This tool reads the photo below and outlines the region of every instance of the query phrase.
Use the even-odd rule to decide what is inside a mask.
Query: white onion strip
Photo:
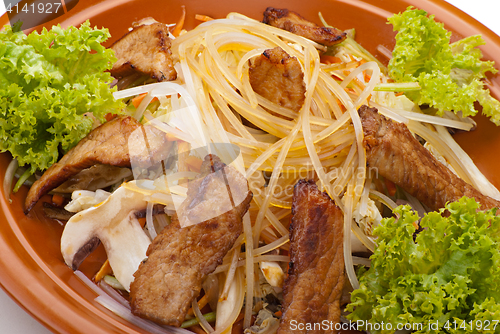
[[[500,200],[500,193],[498,189],[485,177],[479,169],[474,163],[468,154],[458,145],[454,139],[450,134],[447,129],[441,126],[436,126],[436,129],[439,135],[457,156],[458,160],[462,162],[466,166],[465,170],[468,174],[475,188],[484,194],[493,198]]]
[[[198,305],[196,298],[194,298],[192,302],[192,308],[195,315],[198,320],[201,327],[208,333],[212,333],[215,331],[205,318],[201,312]]]
[[[247,212],[243,218],[243,223],[245,238],[245,263],[246,285],[246,298],[244,316],[244,323],[243,327],[246,328],[250,327],[252,318],[253,305],[254,285],[254,279],[253,250],[254,246],[252,232],[252,227],[251,223],[250,214]]]
[[[79,270],[77,270],[73,272],[82,282],[96,293],[96,294],[101,295],[106,295],[106,293],[99,287],[80,271]]]
[[[226,332],[226,331],[230,333],[232,326],[237,318],[243,306],[245,293],[244,295],[242,286],[244,285],[243,280],[243,274],[241,270],[236,270],[235,278],[231,284],[230,291],[226,300],[220,301],[218,303],[216,313],[216,326],[214,334],[220,334]]]
[[[382,203],[392,211],[393,210],[398,206],[393,200],[384,194],[375,190],[371,189],[370,192],[371,197],[375,197],[374,198]]]
[[[13,203],[10,197],[10,195],[12,191],[12,186],[14,178],[15,173],[18,168],[19,165],[17,159],[14,158],[9,164],[7,168],[6,172],[4,176],[4,180],[3,184],[4,194],[9,202],[9,203]]]
[[[154,226],[153,217],[153,209],[154,203],[152,202],[147,202],[146,211],[146,224],[150,238],[152,241],[156,238],[157,234]]]
[[[418,122],[414,121],[410,121],[408,124],[408,129],[412,132],[417,134],[432,145],[450,164],[453,168],[464,181],[472,185],[472,181],[470,178],[466,168],[463,161],[458,158],[456,154],[446,143],[436,131],[433,131],[424,125]]]
[[[359,282],[357,278],[356,274],[354,270],[354,266],[352,257],[351,242],[351,228],[353,219],[352,214],[354,207],[353,203],[354,195],[354,186],[352,180],[348,186],[347,186],[344,216],[344,230],[343,234],[344,238],[343,246],[344,258],[346,273],[353,289],[359,289]]]
[[[223,300],[226,299],[228,294],[229,288],[234,278],[235,273],[237,268],[237,264],[239,256],[239,249],[234,249],[230,267],[226,275],[226,279],[223,290],[220,296],[219,295],[219,299]]]

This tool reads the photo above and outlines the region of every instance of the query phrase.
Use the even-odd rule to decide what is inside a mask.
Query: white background
[[[50,332],[29,315],[13,301],[9,297],[4,291],[0,289],[0,334],[50,334]],[[500,35],[500,21],[497,8],[491,7],[497,7],[500,1],[496,0],[449,0],[447,1],[476,19],[495,32]],[[5,11],[5,7],[4,2],[0,0],[0,17]]]

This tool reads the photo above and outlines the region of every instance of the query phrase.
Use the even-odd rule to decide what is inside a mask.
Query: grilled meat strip
[[[263,23],[279,28],[309,39],[323,45],[329,46],[337,44],[343,41],[347,36],[347,34],[339,29],[326,27],[321,27],[307,20],[297,13],[286,9],[277,9],[269,6],[264,13]]]
[[[121,78],[137,72],[147,75],[158,81],[163,81],[176,80],[177,74],[173,65],[171,50],[171,41],[168,35],[168,27],[164,24],[156,22],[151,24],[145,24],[135,27],[129,32],[113,44],[110,48],[114,50],[117,60],[110,71],[115,78]]]
[[[340,302],[342,295],[344,279],[343,240],[343,214],[327,194],[319,191],[313,181],[300,180],[295,186],[293,195],[292,214],[292,219],[290,227],[290,265],[288,275],[285,281],[283,291],[283,316],[277,333],[332,333],[332,331],[316,327],[325,320],[334,324],[339,322],[341,313]],[[292,320],[299,324],[316,326],[315,330],[300,330],[290,325]]]
[[[358,111],[361,119],[364,135],[364,144],[367,154],[367,165],[377,168],[378,173],[396,184],[434,211],[444,207],[446,203],[456,201],[465,196],[474,198],[480,203],[482,209],[489,209],[495,207],[500,207],[500,202],[484,195],[456,175],[440,162],[425,148],[421,145],[404,124],[395,122],[379,114],[375,108],[370,108],[364,105],[360,107]]]
[[[148,166],[165,158],[168,154],[172,143],[168,141],[164,133],[152,126],[147,125],[143,126],[132,117],[125,116],[116,118],[94,129],[73,148],[64,155],[60,160],[45,171],[41,178],[32,185],[25,201],[25,213],[29,212],[40,198],[51,190],[62,184],[68,179],[83,170],[97,164],[103,164],[122,167],[131,167],[132,163],[137,166],[144,165]],[[129,152],[133,152],[132,161]]]
[[[281,47],[275,47],[277,48],[265,50],[262,55],[255,58],[249,68],[249,78],[251,86],[256,93],[279,105],[293,110],[298,113],[304,102],[306,89],[303,72],[299,62],[295,57],[290,57]]]
[[[148,257],[134,274],[135,278],[130,287],[130,301],[132,312],[136,315],[163,324],[175,326],[181,325],[192,302],[200,294],[202,281],[217,268],[242,231],[242,218],[248,209],[252,194],[248,189],[247,181],[244,176],[233,168],[225,165],[215,156],[210,155],[205,158],[200,177],[189,184],[187,197],[177,212],[178,216],[192,215],[197,216],[207,215],[207,211],[211,211],[213,218],[183,228],[176,217],[154,240],[147,250]],[[221,214],[216,201],[229,194],[233,199],[234,206]],[[235,193],[244,190],[240,195]],[[205,213],[194,213],[198,210]],[[243,198],[240,202],[236,198]]]

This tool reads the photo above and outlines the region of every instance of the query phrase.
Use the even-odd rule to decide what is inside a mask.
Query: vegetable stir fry
[[[128,33],[106,49],[101,44],[108,36],[106,30],[92,29],[88,23],[64,31],[59,27],[26,36],[8,29],[2,33],[0,82],[5,82],[0,137],[8,138],[1,150],[11,152],[14,158],[3,185],[9,192],[16,174],[21,185],[34,172],[45,172],[31,184],[24,211],[39,210],[36,202],[52,194],[52,205],[45,205],[45,213],[66,221],[60,245],[65,263],[99,294],[97,302],[150,332],[185,333],[189,332],[224,333],[235,331],[250,333],[336,332],[351,321],[365,323],[356,329],[373,331],[370,325],[384,322],[394,325],[439,323],[436,331],[452,332],[450,321],[491,321],[498,317],[498,209],[500,194],[455,141],[448,130],[473,131],[476,98],[492,121],[499,124],[500,103],[490,96],[484,80],[487,72],[496,73],[493,62],[481,60],[481,36],[472,36],[451,44],[449,32],[424,11],[412,7],[388,19],[398,33],[387,67],[355,41],[355,30],[340,30],[332,21],[319,26],[288,9],[266,8],[262,22],[234,12],[220,19],[197,15],[204,23],[189,31],[183,29],[186,11],[175,26],[147,18],[133,24]],[[91,281],[76,269],[101,242],[109,258]]]

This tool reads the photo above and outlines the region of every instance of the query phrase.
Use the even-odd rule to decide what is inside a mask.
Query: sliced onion
[[[370,259],[361,257],[353,256],[352,255],[353,264],[356,265],[363,265],[367,267],[369,267],[371,266],[371,262]]]
[[[80,271],[79,270],[77,270],[73,272],[82,282],[96,293],[96,294],[101,295],[106,295],[106,293],[99,287]]]
[[[370,190],[370,195],[380,202],[382,203],[392,211],[393,210],[398,206],[393,200],[384,194],[375,190],[371,189],[373,190]]]
[[[152,202],[148,202],[146,208],[146,224],[151,241],[152,240],[156,239],[157,234],[156,230],[154,226],[153,217],[153,209],[154,203]]]
[[[214,331],[214,329],[212,327],[205,318],[201,312],[198,305],[196,298],[192,300],[192,307],[195,315],[198,320],[201,327],[208,333],[213,333]]]
[[[245,293],[243,287],[244,284],[243,279],[243,274],[242,270],[237,270],[229,291],[228,298],[224,300],[218,302],[216,314],[216,327],[215,334],[220,334],[227,331],[231,329],[233,324],[241,311],[243,305]]]
[[[12,186],[15,175],[16,170],[17,170],[19,165],[17,159],[14,158],[9,164],[6,171],[3,184],[4,194],[9,202],[9,203],[13,203],[10,197],[12,190]]]
[[[359,289],[359,282],[356,275],[354,270],[354,266],[352,257],[351,244],[351,232],[350,234],[353,218],[352,213],[354,210],[354,202],[353,204],[354,196],[353,194],[354,190],[354,186],[351,182],[347,187],[346,196],[344,216],[343,248],[344,256],[345,267],[347,276],[353,289]]]
[[[129,309],[130,309],[130,305],[128,300],[127,300],[104,280],[99,281],[99,287],[108,295],[121,304]]]

